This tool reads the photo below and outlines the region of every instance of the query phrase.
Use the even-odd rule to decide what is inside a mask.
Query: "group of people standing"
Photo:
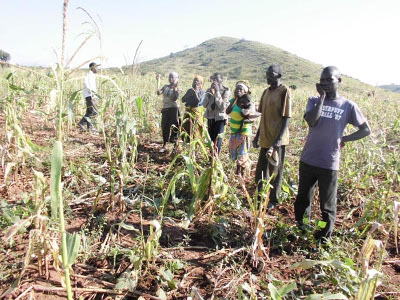
[[[255,119],[261,116],[260,126],[253,141],[254,148],[261,146],[255,178],[259,191],[263,186],[263,182],[268,180],[274,174],[271,184],[271,189],[268,207],[272,210],[278,202],[279,194],[281,189],[285,156],[285,148],[289,141],[289,131],[288,127],[292,104],[289,88],[281,84],[282,68],[278,65],[271,65],[266,72],[269,87],[263,91],[257,110],[250,97],[251,87],[247,81],[238,81],[235,86],[233,97],[229,88],[223,85],[223,78],[220,73],[216,73],[210,77],[211,85],[205,92],[203,88],[203,77],[195,76],[191,89],[187,90],[181,101],[186,105],[184,124],[190,124],[184,128],[188,134],[192,134],[193,124],[197,122],[197,128],[201,131],[203,118],[200,112],[200,106],[204,107],[204,117],[207,121],[207,127],[209,135],[214,145],[214,149],[216,156],[220,153],[222,145],[222,138],[229,115],[229,122],[231,134],[229,142],[230,157],[236,161],[236,175],[244,176],[245,168],[249,165],[249,151],[251,143],[252,131],[252,124]],[[163,145],[161,152],[165,152],[167,142],[175,142],[180,121],[177,100],[182,92],[178,87],[178,74],[172,72],[169,76],[169,83],[157,91],[158,95],[163,95],[162,121]],[[174,107],[173,111],[170,106]]]
[[[282,69],[280,65],[272,65],[267,69],[266,76],[269,87],[264,90],[257,108],[250,98],[251,90],[247,81],[237,81],[233,95],[229,88],[223,85],[223,76],[218,72],[210,77],[211,85],[207,90],[202,89],[204,81],[201,76],[195,75],[191,88],[181,98],[186,107],[183,128],[190,137],[203,131],[203,115],[207,120],[207,129],[214,146],[215,156],[221,152],[222,138],[229,115],[231,136],[229,143],[230,157],[237,162],[236,174],[243,176],[248,159],[253,120],[261,116],[260,124],[252,143],[255,148],[261,147],[256,168],[255,181],[259,192],[263,187],[264,182],[271,180],[268,209],[273,209],[278,202],[282,183],[286,147],[289,143],[289,121],[292,116],[292,100],[289,88],[281,83]],[[340,152],[347,142],[358,140],[370,135],[370,126],[356,103],[339,95],[338,89],[342,80],[340,72],[336,67],[330,66],[323,69],[316,87],[319,96],[309,98],[305,109],[304,118],[310,129],[300,159],[298,192],[294,205],[296,222],[300,228],[304,228],[304,219],[310,216],[312,200],[317,184],[319,188],[320,208],[325,226],[315,233],[317,239],[326,239],[331,236],[336,218],[337,198],[336,200]],[[169,83],[157,91],[157,95],[163,95],[162,116],[161,122],[163,142],[160,152],[165,152],[167,143],[177,141],[180,124],[180,116],[178,100],[183,91],[178,86],[179,78],[175,71],[169,74]],[[85,77],[84,88],[87,107],[86,113],[79,124],[81,128],[86,130],[91,127],[90,117],[97,113],[93,99],[96,91],[94,81],[94,90],[91,74]],[[351,134],[343,136],[344,130],[348,123],[358,128]],[[91,63],[89,72],[96,73],[98,65]],[[204,106],[204,116],[200,108]]]

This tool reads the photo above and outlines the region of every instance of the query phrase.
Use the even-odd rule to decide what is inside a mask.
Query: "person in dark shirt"
[[[205,109],[204,117],[207,118],[207,122],[208,132],[213,143],[217,154],[219,155],[222,145],[222,136],[224,132],[227,119],[227,116],[225,111],[229,104],[229,100],[231,96],[231,91],[226,87],[222,84],[223,80],[221,73],[216,73],[209,78],[212,82],[211,86],[206,92],[202,104]]]
[[[186,132],[191,139],[197,130],[200,136],[201,136],[203,125],[203,117],[201,113],[201,101],[205,93],[202,87],[203,83],[203,77],[196,75],[193,80],[192,87],[188,89],[186,93],[182,98],[182,102],[185,103],[186,110],[183,123],[183,128]]]

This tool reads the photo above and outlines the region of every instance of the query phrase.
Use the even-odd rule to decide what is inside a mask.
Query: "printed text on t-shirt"
[[[334,116],[335,120],[340,120],[341,118],[342,113],[343,115],[344,110],[339,108],[328,106],[323,106],[322,108],[321,117],[328,118],[332,119]]]

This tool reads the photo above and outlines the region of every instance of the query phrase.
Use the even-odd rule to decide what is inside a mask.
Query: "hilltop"
[[[323,66],[302,58],[296,55],[276,47],[258,42],[228,37],[220,37],[208,40],[195,47],[186,49],[180,52],[172,53],[168,56],[144,62],[140,64],[138,70],[141,74],[154,73],[167,74],[172,70],[176,71],[183,77],[191,77],[195,74],[200,74],[206,78],[215,72],[220,72],[226,77],[233,80],[242,79],[246,79],[255,84],[265,82],[265,73],[268,66],[272,64],[279,64],[283,67],[284,73],[283,79],[286,85],[290,85],[314,87],[315,83],[319,81],[319,76]],[[361,92],[366,95],[370,91],[376,88],[348,76],[343,76],[343,84],[342,89],[357,92]]]

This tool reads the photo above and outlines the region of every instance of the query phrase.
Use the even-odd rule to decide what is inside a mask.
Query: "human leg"
[[[318,182],[320,199],[320,207],[322,215],[322,219],[326,224],[325,228],[322,229],[318,235],[321,237],[325,237],[329,238],[331,235],[333,230],[336,217],[337,207],[337,188],[338,170],[333,170],[321,169],[321,173],[318,178]]]
[[[311,210],[311,202],[314,195],[316,186],[317,178],[316,173],[315,175],[316,168],[300,161],[299,172],[299,182],[298,193],[294,204],[295,214],[295,219],[299,225],[303,224],[303,219],[305,215],[310,216]]]
[[[268,161],[266,155],[268,148],[261,148],[259,154],[256,170],[255,176],[255,180],[258,191],[261,191],[263,187],[263,180],[267,180],[268,172],[267,173],[268,165]]]
[[[225,128],[226,120],[220,120],[215,122],[216,138],[217,153],[219,154],[221,152],[222,142],[223,139],[219,135],[223,133]]]
[[[221,120],[217,121],[214,119],[208,119],[208,130],[210,137],[217,149],[217,153],[219,154],[221,149],[222,143],[222,138],[217,136],[225,131],[224,130],[226,121],[227,120]]]
[[[170,130],[169,142],[174,143],[175,143],[179,133],[179,128],[180,124],[179,119],[180,114],[178,108],[177,108],[174,107],[169,109]]]
[[[270,190],[270,204],[274,206],[278,203],[278,200],[281,190],[283,176],[283,172],[285,155],[285,146],[281,146],[277,148],[279,159],[279,164],[276,168],[276,174],[271,183],[272,186]],[[268,168],[268,178],[274,172],[273,168]],[[272,167],[271,163],[268,165]]]
[[[169,133],[170,129],[168,126],[168,117],[167,113],[165,109],[163,109],[162,112],[161,125],[162,133],[163,143],[163,147],[165,147],[167,142],[168,142],[169,138]]]
[[[182,127],[184,131],[185,131],[187,135],[186,135],[184,140],[189,141],[193,136],[193,123],[192,112],[190,108],[188,107],[187,106],[186,111],[183,117]]]
[[[212,142],[215,142],[217,134],[215,134],[215,119],[207,119],[207,128],[210,138]]]
[[[86,97],[86,104],[87,108],[85,116],[88,126],[89,130],[93,128],[94,119],[95,117],[98,113],[97,105],[97,101],[91,97]]]
[[[92,110],[92,99],[90,96],[85,98],[86,109],[85,114],[82,118],[78,124],[82,130],[87,130],[90,126],[90,118]]]

